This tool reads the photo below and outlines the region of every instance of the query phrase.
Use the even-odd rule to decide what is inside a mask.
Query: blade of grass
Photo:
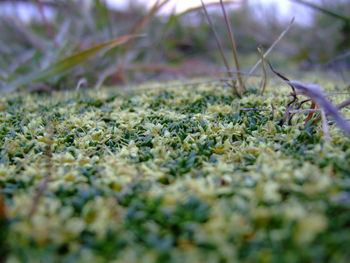
[[[210,17],[205,4],[204,4],[203,0],[201,0],[202,5],[204,12],[206,18],[214,35],[215,40],[221,56],[223,60],[225,66],[227,70],[228,77],[232,79],[232,87],[235,94],[239,97],[241,97],[240,93],[237,88],[236,85],[233,74],[232,75],[230,67],[224,52],[224,50],[218,35],[215,29],[215,27]]]
[[[36,72],[25,77],[14,81],[11,83],[9,83],[9,89],[13,90],[20,86],[30,84],[30,83],[45,80],[51,77],[64,72],[73,67],[84,62],[93,57],[103,50],[107,50],[123,44],[132,39],[143,36],[145,35],[126,35],[107,42],[101,43],[96,45],[91,48],[82,51],[66,58],[52,65],[46,69],[40,72]]]
[[[157,0],[153,6],[151,8],[148,13],[137,22],[134,25],[129,31],[129,34],[135,34],[139,32],[144,26],[144,25],[148,23],[161,8],[169,2],[169,0],[162,0],[164,1]]]
[[[286,28],[273,43],[270,47],[266,52],[263,57],[265,60],[271,52],[280,41],[287,33],[290,29],[294,22],[295,18],[294,16],[291,21]],[[253,66],[247,75],[244,81],[244,85],[247,82],[251,74],[255,73],[254,72],[260,64],[262,62],[262,58],[260,59],[259,59],[257,63]]]
[[[237,75],[240,89],[244,91],[246,89],[245,88],[241,74],[239,73],[240,71],[240,66],[237,52],[237,48],[235,39],[234,34],[232,29],[231,24],[227,15],[226,9],[224,5],[223,0],[220,0],[220,3],[226,25],[227,30],[229,34],[230,43],[231,47],[232,54],[234,59],[236,69],[238,73]]]
[[[198,11],[203,8],[201,7],[203,6],[196,6],[187,9],[177,14],[178,17],[180,17],[184,15],[193,12]],[[210,2],[212,3],[207,3],[205,4],[207,8],[210,7],[220,6],[222,4],[219,2]],[[243,1],[237,0],[239,1],[232,0],[230,1],[225,1],[225,4],[239,4]]]
[[[311,8],[328,15],[333,17],[344,21],[345,22],[350,23],[350,18],[349,16],[345,16],[337,13],[333,11],[318,5],[307,1],[301,0],[291,0],[292,2],[296,2],[296,3],[304,5]]]

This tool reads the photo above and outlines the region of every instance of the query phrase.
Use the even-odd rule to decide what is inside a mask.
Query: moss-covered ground
[[[0,142],[1,146],[0,173],[0,186],[7,206],[0,232],[4,237],[0,244],[0,251],[8,253],[8,262],[232,262],[338,262],[348,262],[350,255],[350,141],[336,126],[330,126],[331,142],[325,143],[320,124],[304,127],[305,115],[296,115],[291,125],[281,124],[285,108],[289,100],[289,89],[278,85],[271,86],[263,96],[256,91],[248,91],[242,99],[235,98],[230,89],[221,85],[197,84],[184,86],[164,84],[164,87],[142,87],[126,92],[110,89],[91,91],[53,93],[49,95],[27,94],[13,94],[0,97]],[[340,95],[331,97],[333,102],[340,103],[346,97]],[[241,110],[244,108],[259,108],[265,111]],[[342,112],[349,118],[349,109]]]

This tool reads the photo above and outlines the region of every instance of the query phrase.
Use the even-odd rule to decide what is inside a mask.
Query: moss
[[[107,262],[138,262],[141,258],[149,262],[345,262],[350,255],[345,244],[349,243],[349,175],[350,141],[334,126],[330,127],[331,143],[324,143],[320,126],[303,126],[304,116],[296,116],[291,125],[281,123],[288,97],[288,90],[274,86],[263,96],[256,92],[248,92],[241,100],[232,96],[231,90],[221,86],[201,85],[185,87],[178,83],[175,87],[139,87],[128,94],[115,90],[56,93],[51,95],[13,94],[2,96],[0,102],[6,109],[0,113],[0,139],[1,143],[0,184],[8,205],[9,227],[8,244],[11,248],[9,258],[15,262]],[[49,143],[52,150],[49,166],[51,177],[34,216],[28,219],[28,214],[37,190],[47,172],[45,150]],[[241,108],[264,108],[268,111],[242,111]],[[49,134],[52,124],[55,132]],[[272,103],[275,111],[270,111]],[[348,116],[349,109],[343,113]]]

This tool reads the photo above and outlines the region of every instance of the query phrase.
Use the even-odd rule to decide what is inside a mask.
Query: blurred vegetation
[[[20,83],[19,87],[31,90],[57,90],[75,87],[121,84],[131,81],[138,82],[149,80],[173,79],[178,77],[219,76],[221,64],[213,35],[199,7],[178,14],[160,15],[160,11],[172,1],[166,0],[159,0],[148,10],[143,6],[133,3],[124,11],[110,9],[103,0],[89,1],[68,0],[56,1],[3,1],[15,6],[25,2],[31,2],[41,15],[28,22],[22,21],[19,16],[12,17],[2,15],[0,19],[0,55],[0,80],[2,90],[11,89],[13,83]],[[339,72],[350,67],[349,53],[350,49],[350,7],[345,0],[324,1],[318,6],[308,6],[316,11],[312,24],[307,26],[296,24],[273,52],[273,57],[279,67],[293,65],[302,70],[316,69],[330,69]],[[237,40],[239,55],[245,58],[242,62],[244,68],[251,67],[259,57],[256,49],[259,45],[268,48],[286,26],[273,14],[274,10],[269,11],[258,17],[252,8],[253,2],[243,1],[235,1],[230,16]],[[108,48],[96,53],[92,58],[81,60],[78,66],[74,65],[52,76],[28,82],[24,80],[35,80],[35,75],[51,67],[69,56],[75,55],[98,44],[113,40],[121,36],[143,33],[147,36],[133,40],[126,45]],[[212,8],[212,19],[228,53],[230,47],[221,13]],[[294,0],[300,4],[308,5],[306,1]]]

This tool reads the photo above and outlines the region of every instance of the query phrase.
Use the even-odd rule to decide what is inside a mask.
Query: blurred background
[[[59,90],[81,86],[92,87],[153,81],[205,77],[219,78],[223,75],[224,67],[212,32],[203,13],[200,0],[62,0],[58,1],[42,0],[0,0],[0,87],[5,90],[14,83],[21,83],[18,88],[33,90]],[[259,58],[257,47],[260,46],[266,51],[288,25],[293,17],[297,18],[288,34],[277,44],[269,58],[278,69],[294,74],[311,71],[326,71],[345,79],[349,79],[350,57],[350,0],[232,0],[225,3],[234,32],[241,64],[244,72],[249,70]],[[123,45],[100,52],[87,60],[67,67],[36,79],[35,74],[51,67],[63,59],[99,44],[121,36],[144,33],[145,37],[135,39]],[[232,62],[229,40],[219,2],[214,0],[204,1],[229,59]]]

